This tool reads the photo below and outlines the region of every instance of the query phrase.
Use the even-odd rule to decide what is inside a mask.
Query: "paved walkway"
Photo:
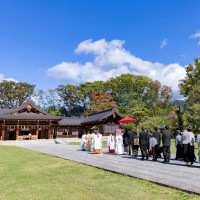
[[[160,184],[180,189],[188,192],[192,192],[200,194],[200,164],[196,163],[192,166],[188,167],[184,165],[184,162],[174,160],[172,155],[172,161],[168,164],[164,164],[161,159],[157,162],[153,162],[151,157],[149,161],[138,159],[132,159],[131,157],[124,155],[120,156],[113,154],[109,154],[105,148],[102,153],[103,154],[96,155],[91,152],[80,151],[79,146],[68,145],[58,144],[36,144],[32,145],[19,145],[22,147],[58,157],[75,161],[96,167],[130,176],[139,178],[151,181]]]

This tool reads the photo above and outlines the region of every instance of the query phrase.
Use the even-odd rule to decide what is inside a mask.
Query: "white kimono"
[[[87,146],[86,135],[82,135],[81,144],[81,150],[87,150]]]
[[[94,150],[101,149],[102,145],[102,142],[100,137],[95,136],[93,140],[93,146]]]
[[[108,149],[113,150],[114,150],[115,141],[113,140],[115,139],[114,136],[108,136],[107,143],[107,147],[111,147]]]
[[[115,150],[116,154],[120,155],[123,154],[123,137],[121,135],[117,135],[115,139],[116,146]]]

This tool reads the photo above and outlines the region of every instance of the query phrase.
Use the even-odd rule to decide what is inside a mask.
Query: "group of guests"
[[[81,150],[86,151],[91,151],[95,153],[96,154],[100,154],[102,149],[102,138],[103,140],[102,134],[97,131],[94,131],[94,132],[90,134],[88,133],[86,134],[85,132],[82,136],[81,143]]]
[[[161,152],[163,152],[164,160],[164,162],[169,162],[170,158],[170,152],[171,138],[171,134],[168,126],[166,126],[162,129],[163,135],[162,133],[162,138],[160,132],[158,132],[158,128],[154,126],[154,132],[150,134],[150,131],[145,129],[145,127],[141,127],[142,130],[138,137],[137,132],[133,132],[129,129],[125,129],[125,131],[123,135],[124,147],[125,154],[127,154],[131,155],[135,158],[137,158],[138,154],[138,150],[140,147],[142,158],[143,161],[144,159],[148,160],[150,155],[153,155],[153,161],[157,161],[158,158],[161,158]],[[161,139],[162,139],[163,147],[162,148],[160,147]],[[131,151],[132,148],[132,153]]]
[[[161,132],[159,132],[157,127],[154,127],[154,132],[150,134],[150,131],[145,129],[145,127],[142,127],[139,136],[137,132],[132,132],[131,129],[125,129],[123,135],[121,129],[116,129],[116,138],[111,133],[107,139],[107,145],[109,153],[114,153],[114,152],[118,155],[124,154],[128,155],[132,155],[133,159],[138,157],[138,151],[140,147],[141,152],[142,160],[148,160],[151,155],[153,156],[153,161],[157,161],[158,158],[162,158],[161,153],[163,153],[164,163],[169,163],[170,161],[171,152],[170,151],[172,134],[169,130],[169,126],[166,126],[161,129]],[[182,160],[183,158],[187,165],[192,165],[196,160],[195,151],[194,153],[195,145],[195,137],[190,126],[186,129],[183,125],[179,131],[178,129],[175,139],[175,143],[177,151],[176,152],[176,159]],[[101,153],[102,147],[102,134],[98,132],[90,134],[84,134],[82,137],[81,146],[82,150],[95,151],[93,152],[97,154]],[[199,151],[200,153],[200,127],[198,130],[197,142]],[[199,163],[200,161],[200,154],[199,156]],[[162,147],[160,146],[162,141]],[[162,137],[160,136],[162,132]]]
[[[186,165],[191,165],[196,161],[195,150],[195,137],[193,133],[192,132],[192,128],[190,127],[189,126],[186,130],[186,127],[182,126],[180,130],[177,130],[175,140],[176,150],[177,148],[176,155],[176,159],[180,160],[184,160],[186,163]],[[200,128],[198,128],[197,143],[198,147],[199,163],[200,161]]]

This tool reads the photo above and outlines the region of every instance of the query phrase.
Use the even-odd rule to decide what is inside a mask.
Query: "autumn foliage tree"
[[[85,112],[86,115],[92,114],[96,112],[98,112],[109,109],[113,107],[117,107],[116,102],[111,99],[113,99],[112,95],[108,94],[107,94],[103,91],[92,91],[90,95],[90,101],[85,101],[85,104],[88,109]]]

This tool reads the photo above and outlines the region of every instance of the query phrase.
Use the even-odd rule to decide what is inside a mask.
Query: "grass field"
[[[171,142],[171,147],[170,150],[171,148],[171,153],[174,154],[176,154],[175,139],[172,139]],[[196,158],[198,156],[198,152],[197,143],[195,145],[195,152]],[[71,145],[80,145],[80,142],[70,142],[72,143],[68,143]],[[106,148],[107,146],[107,142],[105,141],[103,141],[103,148]],[[162,147],[162,144],[161,145]]]
[[[200,199],[200,196],[185,193],[177,190],[164,187],[145,181],[138,179],[116,174],[99,169],[63,159],[17,147],[0,146],[0,178],[1,182],[0,193],[0,199],[18,199],[16,200],[31,199],[57,199],[61,200],[76,199],[78,200],[83,199],[91,200],[100,199],[112,200],[121,199],[133,199],[142,200],[157,199],[161,200],[168,199],[179,199],[183,200],[190,199]]]

